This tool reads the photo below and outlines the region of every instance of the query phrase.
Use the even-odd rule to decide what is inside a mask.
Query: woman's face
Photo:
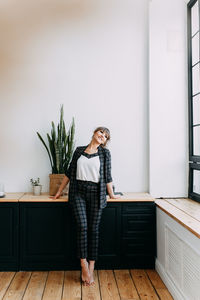
[[[105,131],[101,130],[100,130],[96,132],[95,132],[93,136],[93,139],[100,144],[104,144],[106,141],[108,137],[107,133]]]

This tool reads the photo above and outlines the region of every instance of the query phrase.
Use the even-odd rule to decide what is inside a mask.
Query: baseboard
[[[164,267],[162,266],[158,260],[159,259],[156,259],[155,268],[158,273],[163,281],[167,287],[169,291],[174,299],[175,300],[192,300],[187,298],[186,298],[179,289],[170,278],[165,271]]]

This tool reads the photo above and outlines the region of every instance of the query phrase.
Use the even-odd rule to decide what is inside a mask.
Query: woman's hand
[[[63,193],[58,191],[54,196],[50,196],[51,199],[56,199],[60,198],[60,197],[62,194]]]
[[[121,195],[118,194],[118,195],[111,194],[113,195],[109,195],[110,199],[117,199],[121,198]]]
[[[112,199],[116,199],[120,198],[120,195],[115,195],[113,189],[112,182],[110,182],[106,184],[109,197]]]

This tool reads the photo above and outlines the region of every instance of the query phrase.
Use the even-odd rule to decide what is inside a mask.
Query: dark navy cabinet
[[[0,204],[0,270],[8,271],[13,270],[13,271],[17,271],[19,267],[19,210],[18,203],[16,202],[3,202],[1,203]]]
[[[128,204],[122,203],[122,232],[121,239],[122,243],[121,254],[121,267],[126,268],[154,268],[155,261],[156,243],[156,239],[155,206],[154,202],[147,203],[145,202],[135,202]]]
[[[25,203],[20,202],[20,270],[61,270],[70,268],[71,260],[71,254],[70,235],[72,234],[70,226],[70,220],[68,204],[65,202],[34,203],[36,202]]]
[[[71,270],[80,268],[79,260],[76,257],[76,229],[70,205],[66,202],[19,202],[15,203],[0,203],[0,271],[33,270]],[[100,227],[99,252],[99,257],[96,263],[96,268],[101,269],[141,268],[154,268],[155,263],[156,245],[155,202],[108,202],[107,206],[103,211]]]

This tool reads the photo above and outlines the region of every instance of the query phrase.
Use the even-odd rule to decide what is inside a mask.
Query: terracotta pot
[[[62,181],[65,175],[66,174],[49,174],[50,181],[49,188],[49,194],[50,196],[54,196],[57,192]]]

